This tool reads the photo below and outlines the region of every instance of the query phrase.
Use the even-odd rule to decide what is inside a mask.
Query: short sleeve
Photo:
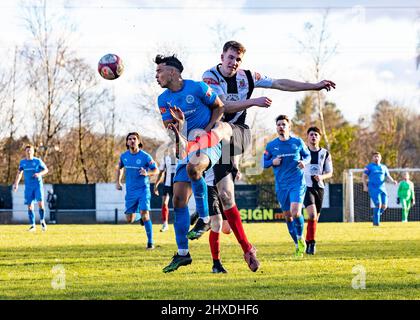
[[[172,115],[171,115],[169,110],[169,106],[166,100],[163,96],[164,95],[160,95],[158,98],[158,105],[161,116],[163,121],[172,120],[173,120]]]

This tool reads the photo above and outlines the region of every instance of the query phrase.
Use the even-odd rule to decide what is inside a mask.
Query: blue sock
[[[144,222],[144,226],[146,233],[148,241],[148,243],[153,243],[153,237],[152,222],[150,218],[149,220],[145,221]]]
[[[40,220],[44,220],[45,214],[45,213],[44,209],[39,208],[41,209],[39,209]]]
[[[298,217],[294,218],[294,224],[296,232],[297,239],[302,238],[303,234],[304,224],[304,218],[302,214]]]
[[[207,189],[207,185],[204,178],[202,177],[196,181],[192,181],[192,188],[196,204],[196,209],[198,213],[200,218],[204,218],[209,217],[208,196]]]
[[[189,230],[190,222],[189,210],[187,206],[182,208],[174,208],[174,227],[176,239],[176,244],[177,242],[178,249],[187,249],[188,251],[188,241],[187,234]]]
[[[380,222],[380,210],[382,209],[374,207],[376,208],[374,208],[373,220],[373,224],[378,225]]]
[[[33,210],[29,210],[28,208],[28,213],[29,221],[31,225],[35,225],[35,216]]]
[[[297,244],[297,237],[296,235],[294,221],[286,221],[288,230],[290,235],[292,238],[295,244]]]

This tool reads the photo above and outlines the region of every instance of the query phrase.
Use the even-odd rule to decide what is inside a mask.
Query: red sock
[[[229,224],[237,239],[237,240],[241,246],[244,253],[248,252],[251,248],[252,246],[249,242],[245,234],[240,216],[239,210],[238,209],[236,205],[230,209],[224,211],[224,213],[229,223]]]
[[[168,205],[163,204],[162,207],[162,212],[161,210],[162,216],[162,222],[165,223],[163,222],[168,222],[169,210]]]
[[[209,241],[211,253],[213,260],[220,260],[220,233],[212,231],[211,229],[209,237]]]
[[[212,147],[217,145],[221,140],[215,131],[211,131],[197,137],[195,141],[189,141],[187,147],[187,153],[190,153],[196,151],[200,149],[204,149]]]
[[[309,220],[308,218],[307,225],[306,240],[309,241],[315,240],[315,236],[316,230],[317,222],[314,218],[314,220]]]

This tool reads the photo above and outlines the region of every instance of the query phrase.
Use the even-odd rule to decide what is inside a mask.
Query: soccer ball
[[[105,79],[109,80],[113,80],[119,78],[123,72],[124,71],[124,67],[123,63],[121,59],[118,55],[114,54],[106,54],[99,60],[98,67],[98,71],[101,76]]]

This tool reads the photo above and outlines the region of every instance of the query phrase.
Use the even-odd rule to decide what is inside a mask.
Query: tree
[[[331,36],[328,30],[327,23],[329,11],[327,10],[323,16],[320,26],[317,26],[309,22],[305,23],[305,28],[306,36],[304,40],[300,40],[298,41],[305,53],[311,57],[312,65],[309,72],[311,80],[317,82],[321,81],[323,77],[323,70],[330,59],[336,52],[338,43],[331,43]],[[325,96],[319,90],[314,94],[320,122],[321,129],[328,150],[330,149],[330,145],[329,141],[328,132],[326,129],[326,122],[324,118]]]
[[[12,163],[17,159],[13,159],[14,147],[13,143],[17,129],[17,120],[16,99],[16,92],[20,90],[22,86],[19,80],[20,75],[18,71],[17,60],[18,62],[18,50],[16,46],[14,53],[13,66],[7,74],[11,75],[8,77],[7,82],[2,86],[4,90],[3,92],[4,96],[1,102],[2,106],[2,114],[6,116],[3,127],[7,131],[7,138],[3,146],[2,150],[5,155],[6,167],[4,171],[5,175],[4,179],[7,183],[11,183],[14,177],[14,173],[12,171]]]
[[[94,120],[93,115],[96,106],[105,104],[110,98],[107,90],[103,89],[99,91],[97,90],[98,82],[95,76],[95,72],[86,62],[79,58],[75,58],[66,65],[66,69],[72,77],[72,81],[74,84],[74,89],[72,93],[72,98],[74,99],[76,127],[77,133],[77,168],[82,171],[85,184],[89,183],[87,155],[85,151],[86,147],[84,139],[87,131],[91,129]]]
[[[69,46],[69,39],[70,35],[73,30],[52,18],[47,18],[47,2],[44,0],[43,5],[39,6],[26,7],[26,10],[23,16],[24,24],[31,36],[32,41],[25,44],[21,53],[25,60],[27,73],[27,83],[31,97],[31,106],[34,113],[34,142],[39,147],[40,155],[46,162],[53,142],[58,137],[60,132],[67,124],[67,115],[69,111],[69,99],[68,95],[71,90],[72,84],[69,80],[65,67],[66,63],[71,60],[74,55]]]

